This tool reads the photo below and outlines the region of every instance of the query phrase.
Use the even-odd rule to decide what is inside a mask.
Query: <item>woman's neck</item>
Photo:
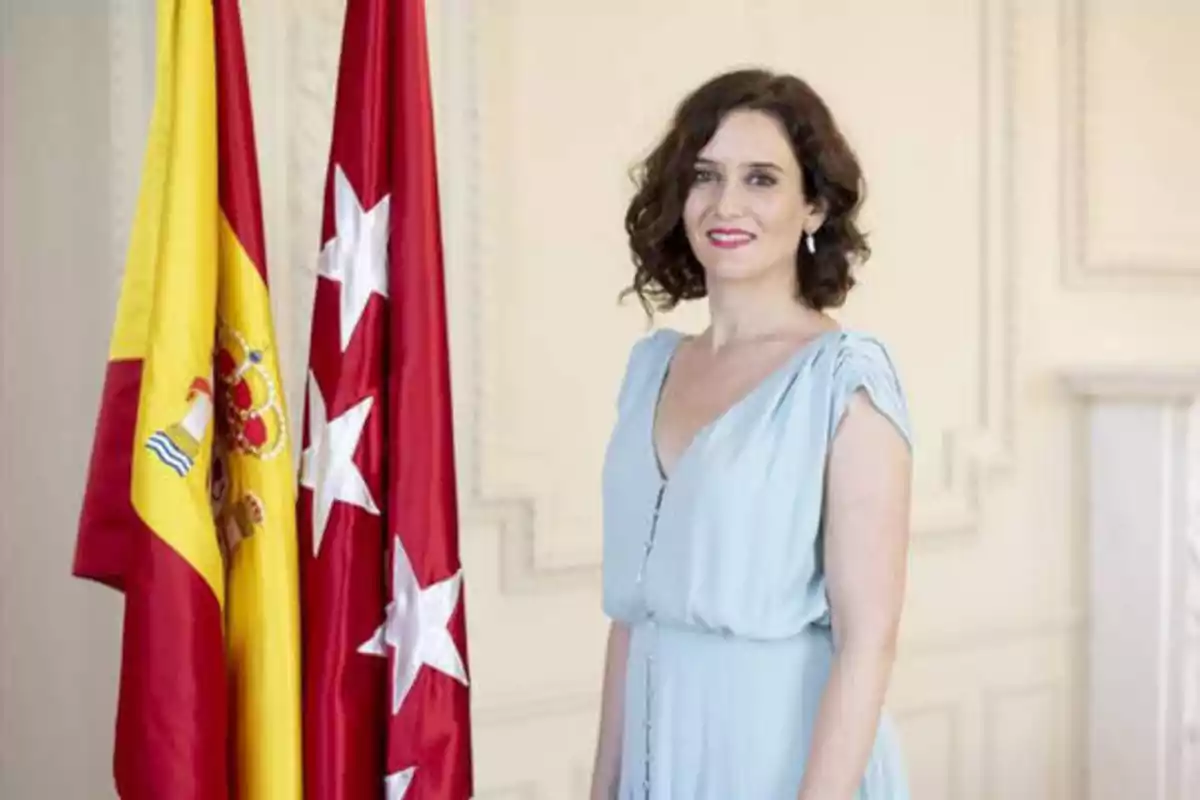
[[[798,299],[793,275],[787,275],[788,281],[765,279],[760,281],[736,281],[711,284],[708,288],[708,300],[710,316],[709,345],[714,351],[729,344],[768,338],[804,338],[837,327],[837,323],[827,315],[805,305]]]

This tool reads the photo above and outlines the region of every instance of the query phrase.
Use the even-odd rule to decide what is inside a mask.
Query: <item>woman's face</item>
[[[707,283],[752,280],[781,269],[792,273],[803,233],[817,230],[821,220],[805,198],[801,171],[783,127],[774,116],[758,111],[740,110],[728,114],[698,156],[694,183],[686,200],[683,216],[686,232],[695,256],[705,270]]]

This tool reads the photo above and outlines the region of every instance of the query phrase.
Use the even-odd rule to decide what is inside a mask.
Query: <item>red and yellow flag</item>
[[[155,104],[80,524],[74,574],[106,583],[124,592],[126,605],[114,772],[118,791],[126,799],[301,798],[299,623],[292,451],[270,311],[249,90],[236,0],[158,0]]]

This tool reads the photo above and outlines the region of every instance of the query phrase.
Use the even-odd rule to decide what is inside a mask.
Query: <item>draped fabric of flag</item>
[[[467,659],[462,574],[459,559],[449,371],[433,119],[423,6],[420,0],[348,0],[345,18],[312,326],[298,510],[304,628],[305,783],[311,800],[356,800],[362,798],[466,800],[472,793]]]
[[[159,0],[157,7],[156,92],[137,207],[111,346],[77,541],[74,574],[108,584],[125,593],[125,613],[114,766],[117,791],[127,800],[301,799],[302,789],[300,650],[295,474],[270,310],[250,98],[237,0]]]

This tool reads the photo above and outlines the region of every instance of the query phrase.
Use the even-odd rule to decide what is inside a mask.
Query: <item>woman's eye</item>
[[[704,168],[696,168],[694,176],[695,182],[700,183],[708,182],[717,178],[716,173],[712,170]]]
[[[748,181],[751,185],[763,187],[767,187],[776,185],[777,181],[774,176],[766,173],[753,173],[748,177]]]

